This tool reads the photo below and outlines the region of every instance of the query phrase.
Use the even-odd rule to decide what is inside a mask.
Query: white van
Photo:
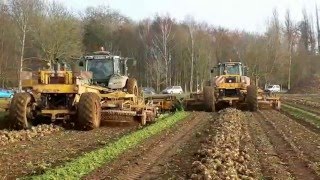
[[[272,92],[280,92],[281,90],[280,85],[269,85],[265,90],[265,91]]]

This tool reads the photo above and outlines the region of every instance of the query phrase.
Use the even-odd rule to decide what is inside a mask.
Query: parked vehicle
[[[155,89],[151,87],[143,87],[142,90],[143,94],[153,95],[156,94]]]
[[[12,98],[14,94],[15,93],[11,90],[4,89],[0,89],[0,98]]]
[[[182,94],[183,92],[183,90],[181,86],[170,86],[166,88],[161,92],[164,94]]]
[[[280,85],[270,85],[264,90],[267,92],[280,92],[281,90]]]

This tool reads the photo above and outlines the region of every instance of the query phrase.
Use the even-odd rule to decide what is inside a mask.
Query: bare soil
[[[292,140],[291,137],[284,133],[283,133],[281,125],[278,122],[285,118],[287,119],[285,128],[295,128],[291,126],[289,118],[277,113],[273,112],[271,113],[267,111],[263,111],[259,113],[258,118],[259,116],[264,120],[259,121],[264,131],[267,132],[267,136],[271,143],[274,148],[276,154],[280,159],[282,164],[284,164],[288,171],[294,178],[299,179],[315,179],[319,178],[314,170],[309,166],[311,165],[308,159],[306,159],[296,147]],[[307,143],[305,148],[311,144]]]
[[[80,131],[72,130],[57,132],[49,136],[42,136],[19,142],[10,144],[0,147],[0,177],[3,179],[14,179],[22,176],[41,173],[47,169],[66,162],[82,154],[103,146],[109,142],[116,139],[126,133],[130,132],[136,128],[136,127],[103,127],[90,131]]]
[[[168,179],[172,178],[177,179],[177,178],[184,179],[190,171],[193,154],[197,151],[197,146],[200,142],[199,139],[202,133],[200,130],[204,128],[212,118],[212,114],[203,112],[194,113],[187,119],[177,124],[175,127],[149,139],[138,148],[131,150],[124,154],[117,160],[98,169],[83,179]]]
[[[294,120],[275,110],[266,110],[253,113],[249,112],[243,112],[232,109],[228,109],[217,113],[209,114],[200,112],[196,112],[187,120],[179,124],[176,128],[166,131],[155,137],[149,139],[138,148],[131,150],[113,162],[102,167],[83,179],[226,179],[230,178],[249,179],[319,179],[320,168],[319,164],[320,156],[320,141],[318,135]]]
[[[218,113],[196,112],[191,112],[191,116],[180,122],[172,128],[148,139],[136,148],[129,150],[117,159],[97,169],[82,179],[238,179],[320,179],[320,138],[319,134],[304,124],[278,111],[272,110],[263,110],[256,112],[246,112],[233,109],[226,109]],[[77,131],[59,131],[50,135],[5,145],[0,148],[0,176],[4,179],[12,179],[32,173],[40,173],[48,168],[64,163],[86,152],[96,149],[117,138],[136,129],[136,127],[104,127],[99,129],[87,132]]]

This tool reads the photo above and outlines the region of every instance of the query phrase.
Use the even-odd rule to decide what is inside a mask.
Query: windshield
[[[88,71],[91,71],[93,74],[93,79],[106,79],[111,75],[113,74],[113,61],[111,60],[89,60],[88,63]]]
[[[268,88],[273,88],[273,86],[271,85],[269,85]]]
[[[232,65],[226,64],[223,68],[222,66],[223,72],[223,74],[227,74],[240,75],[242,74],[240,71],[239,65],[237,64]]]

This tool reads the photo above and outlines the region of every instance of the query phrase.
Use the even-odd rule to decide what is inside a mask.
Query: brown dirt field
[[[177,124],[175,127],[149,139],[136,149],[131,150],[124,154],[117,160],[98,169],[83,179],[164,179],[175,178],[184,179],[190,170],[192,159],[190,159],[197,150],[197,146],[194,145],[199,143],[199,136],[203,133],[198,131],[204,128],[204,126],[208,125],[209,119],[212,119],[210,113],[200,112],[194,113],[186,120]],[[183,153],[184,157],[180,157]]]
[[[229,109],[218,114],[214,113],[211,120],[207,113],[197,112],[193,113],[189,120],[179,124],[177,129],[177,127],[167,131],[155,137],[149,139],[138,148],[133,149],[126,153],[117,160],[100,168],[83,179],[201,179],[220,179],[236,177],[244,179],[319,179],[319,166],[320,142],[316,134],[295,121],[277,111],[272,110],[253,113]],[[208,116],[204,122],[204,116]]]
[[[283,94],[281,95],[281,99],[284,103],[288,103],[295,104],[307,107],[312,110],[316,110],[317,111],[320,107],[320,94]]]
[[[260,123],[270,142],[274,148],[276,156],[280,158],[282,164],[284,164],[290,174],[296,179],[315,179],[319,178],[314,170],[310,167],[311,163],[308,159],[305,158],[299,149],[297,149],[296,145],[293,141],[295,137],[291,137],[286,133],[282,132],[283,128],[288,129],[292,132],[295,128],[295,125],[299,125],[299,128],[305,128],[299,124],[290,124],[292,120],[279,113],[267,111],[261,111],[258,115],[259,120],[260,118]],[[286,119],[286,123],[282,124],[278,123],[284,119]],[[309,141],[303,149],[306,150],[310,144]],[[285,127],[281,126],[285,125]]]
[[[194,112],[185,120],[180,122],[174,127],[148,139],[136,148],[131,149],[115,160],[97,169],[82,179],[229,179],[320,179],[320,137],[318,133],[280,112],[273,110],[263,110],[256,112],[245,112],[234,109],[226,109],[218,113]],[[124,134],[134,130],[134,128],[117,128],[105,127],[90,132],[68,131],[57,132],[53,135],[36,138],[26,141],[10,144],[0,148],[0,164],[0,176],[6,179],[11,179],[35,172],[39,173],[47,168],[56,166],[84,153],[98,148]]]
[[[39,137],[28,140],[10,144],[0,147],[0,177],[3,179],[15,179],[15,178],[27,175],[40,173],[47,169],[68,161],[86,152],[96,149],[117,138],[135,129],[137,127],[103,127],[90,131],[61,131],[49,136]]]
[[[266,122],[275,129],[278,133],[277,139],[279,139],[280,134],[286,142],[290,145],[292,150],[297,154],[297,157],[306,162],[303,164],[316,170],[319,175],[320,171],[319,172],[320,167],[319,165],[320,159],[320,138],[318,133],[313,132],[306,127],[300,124],[294,120],[282,114],[277,112],[277,113],[274,112],[270,113],[271,112],[262,114],[266,117]]]

